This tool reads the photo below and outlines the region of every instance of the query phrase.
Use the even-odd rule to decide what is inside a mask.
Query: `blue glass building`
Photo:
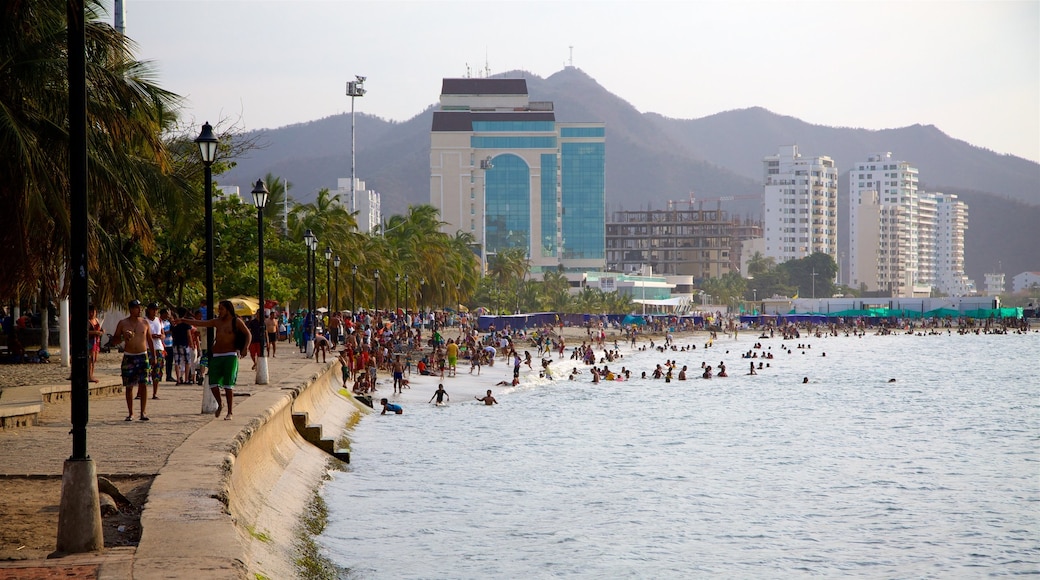
[[[483,263],[487,256],[509,248],[524,248],[534,273],[562,265],[566,270],[575,272],[602,268],[605,262],[605,126],[601,123],[557,123],[552,102],[530,102],[525,79],[443,79],[440,107],[434,114],[431,135],[431,204],[440,209],[445,233],[469,232],[477,242]]]

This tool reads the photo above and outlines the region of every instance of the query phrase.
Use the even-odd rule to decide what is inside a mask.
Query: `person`
[[[437,401],[437,405],[443,405],[446,401],[450,401],[450,398],[447,393],[444,389],[443,384],[439,384],[437,389],[434,394],[431,398],[429,402],[433,402],[435,398]]]
[[[401,355],[397,355],[392,367],[393,377],[393,386],[395,394],[398,392],[403,393],[404,381],[404,367],[401,359]]]
[[[349,350],[343,349],[338,356],[338,360],[341,365],[342,388],[346,388],[348,379],[350,378],[350,369],[351,359]]]
[[[265,324],[261,314],[259,312],[245,320],[247,328],[249,329],[251,337],[251,342],[249,346],[249,352],[252,363],[252,369],[256,370],[257,359],[260,355],[262,338],[265,332]]]
[[[146,307],[146,314],[150,329],[150,335],[153,342],[153,347],[149,352],[149,362],[153,387],[152,399],[158,399],[157,395],[159,384],[163,377],[165,366],[165,343],[162,322],[158,317],[159,304],[152,302]]]
[[[233,390],[237,381],[238,359],[246,356],[251,340],[249,331],[243,320],[235,312],[234,307],[229,300],[221,300],[217,308],[218,314],[217,318],[206,320],[183,319],[183,321],[195,327],[212,327],[216,328],[215,339],[208,360],[208,373],[210,389],[217,401],[218,406],[214,417],[219,417],[224,407],[221,402],[220,389],[225,390],[227,412],[223,420],[231,420],[233,407]]]
[[[125,345],[121,368],[121,375],[124,387],[128,414],[125,421],[133,421],[133,386],[137,384],[137,398],[141,400],[139,420],[144,421],[150,420],[146,414],[147,394],[147,384],[150,377],[149,354],[153,349],[154,342],[151,338],[151,327],[148,320],[141,316],[141,301],[134,299],[128,303],[129,316],[119,321],[107,347],[113,347],[124,341]]]
[[[165,369],[166,382],[174,382],[173,371],[173,350],[172,327],[169,310],[165,308],[159,310],[159,318],[162,323]]]
[[[809,378],[807,377],[803,377],[803,379],[802,383],[805,384],[809,383]]]
[[[389,411],[395,414],[403,414],[403,408],[399,405],[395,403],[389,403],[387,398],[382,398],[380,401],[383,407],[381,415],[385,415]]]
[[[479,401],[484,401],[485,405],[489,406],[497,404],[497,400],[492,396],[492,390],[488,389],[485,397],[475,397],[475,399]]]
[[[456,366],[459,348],[453,339],[449,339],[446,348],[447,364],[449,376],[456,376]]]
[[[329,339],[320,331],[315,334],[314,341],[314,348],[315,362],[318,362],[318,357],[320,352],[322,364],[326,362],[326,358],[330,345]]]
[[[101,324],[97,317],[97,310],[95,306],[91,304],[88,308],[88,382],[95,383],[99,382],[94,375],[98,354],[100,350],[101,340],[103,333]]]
[[[756,375],[755,365],[754,361],[750,361],[750,370],[749,375]]]
[[[191,333],[192,327],[183,321],[173,325],[171,332],[173,342],[172,351],[172,358],[174,362],[174,372],[177,385],[188,384],[192,382],[190,373],[191,365],[194,361],[188,357],[191,343]],[[189,316],[188,310],[183,307],[179,307],[176,312],[178,318],[182,319]]]
[[[272,311],[266,321],[265,329],[267,333],[267,356],[272,357],[276,356],[276,349],[278,338],[279,319],[276,311],[272,310]]]

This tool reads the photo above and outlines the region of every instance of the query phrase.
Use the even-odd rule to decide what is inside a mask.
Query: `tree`
[[[798,295],[803,298],[813,297],[828,298],[834,295],[836,291],[834,281],[837,271],[837,265],[832,257],[824,253],[816,252],[804,258],[785,262],[778,267],[786,273],[788,279],[797,289]]]

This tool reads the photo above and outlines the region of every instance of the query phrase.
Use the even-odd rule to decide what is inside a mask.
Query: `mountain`
[[[544,79],[519,70],[499,77],[526,77],[531,101],[553,101],[557,119],[564,122],[603,121],[607,126],[606,197],[608,214],[619,209],[664,208],[669,200],[707,199],[730,196],[739,198],[721,203],[732,215],[758,217],[761,213],[761,158],[776,153],[780,145],[797,144],[803,156],[829,155],[844,174],[839,189],[839,229],[846,232],[848,167],[872,154],[887,151],[919,168],[922,189],[959,194],[969,205],[969,228],[966,238],[966,262],[969,275],[981,286],[984,274],[1000,268],[1010,276],[1026,270],[1040,270],[1035,253],[1040,244],[1040,164],[1010,155],[1001,155],[948,136],[934,126],[915,125],[896,129],[872,130],[814,125],[758,107],[724,112],[698,119],[671,119],[655,113],[644,113],[605,89],[579,69],[568,67]],[[248,133],[262,145],[238,159],[235,168],[215,179],[220,183],[244,187],[268,172],[290,180],[290,197],[302,202],[313,201],[319,188],[336,188],[337,178],[350,177],[350,114],[343,114],[305,123]],[[410,204],[429,203],[429,134],[434,104],[406,122],[391,122],[363,113],[356,113],[356,175],[381,193],[384,215],[404,212]]]

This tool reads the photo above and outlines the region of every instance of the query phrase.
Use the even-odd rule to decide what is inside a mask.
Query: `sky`
[[[355,100],[355,111],[395,121],[408,120],[438,101],[442,78],[491,75],[520,69],[544,78],[572,64],[641,112],[655,112],[671,118],[695,119],[730,110],[758,106],[817,125],[879,129],[931,123],[950,136],[991,150],[1040,162],[1040,1],[981,0],[953,2],[934,0],[727,1],[645,2],[485,0],[481,2],[309,0],[124,0],[126,33],[136,44],[136,58],[152,62],[158,85],[182,96],[184,123],[233,123],[243,130],[275,128],[351,111],[345,82],[363,74],[367,95]],[[110,15],[114,0],[102,0]]]

